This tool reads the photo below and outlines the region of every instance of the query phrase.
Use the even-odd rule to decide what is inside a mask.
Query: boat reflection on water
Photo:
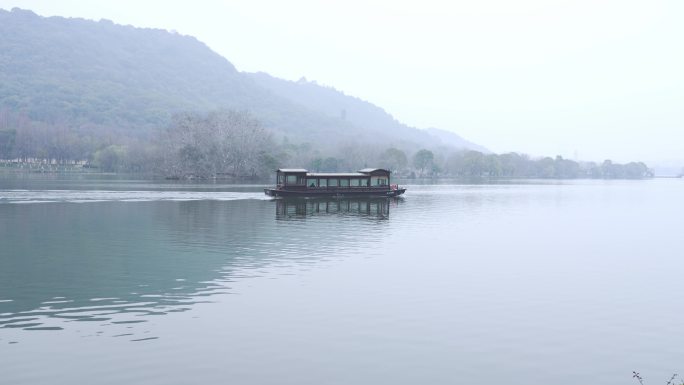
[[[301,218],[310,216],[331,215],[357,216],[385,220],[389,219],[390,209],[390,205],[396,205],[401,198],[355,198],[337,199],[333,198],[311,199],[291,199],[276,199],[276,219],[281,220],[285,220],[295,218]]]

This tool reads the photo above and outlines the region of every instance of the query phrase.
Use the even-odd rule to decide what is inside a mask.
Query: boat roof
[[[307,176],[316,177],[368,177],[368,175],[363,173],[357,172],[350,172],[346,173],[307,173]]]
[[[300,168],[282,168],[277,170],[278,172],[289,173],[306,173],[307,176],[316,177],[368,177],[370,173],[377,171],[383,171],[389,173],[389,171],[384,169],[378,168],[365,168],[356,172],[345,172],[341,173],[337,172],[308,172],[308,170]]]

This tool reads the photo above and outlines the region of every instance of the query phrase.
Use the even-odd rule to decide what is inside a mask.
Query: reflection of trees
[[[0,303],[0,311],[12,318],[23,312],[34,316],[67,317],[69,313],[95,308],[116,313],[133,312],[145,313],[183,309],[205,297],[226,289],[215,281],[229,278],[233,269],[260,262],[242,260],[260,254],[246,246],[256,235],[263,231],[264,223],[272,222],[269,202],[258,201],[237,201],[233,202],[197,201],[183,202],[56,204],[4,205],[0,209],[0,232],[3,238],[3,246],[0,250],[0,300],[13,300]]]
[[[54,204],[8,205],[1,207],[3,213],[0,226],[3,236],[3,246],[0,252],[0,296],[14,301],[0,304],[0,312],[18,313],[41,308],[43,303],[60,296],[64,302],[47,306],[53,310],[90,306],[115,305],[123,312],[126,304],[147,303],[146,308],[182,302],[200,292],[210,289],[212,285],[206,283],[219,277],[218,271],[231,255],[212,253],[202,246],[217,231],[228,226],[220,211],[202,207],[217,202],[143,203]],[[254,215],[242,221],[243,229],[253,228]],[[192,203],[197,207],[189,215],[184,205]],[[193,223],[196,229],[193,235],[188,233],[187,223]],[[92,302],[92,298],[107,298],[112,300]],[[196,218],[197,214],[205,216],[204,220]]]
[[[55,203],[16,205],[10,204],[0,205],[0,232],[2,239],[0,250],[0,300],[12,300],[0,303],[0,328],[18,326],[21,319],[32,318],[39,324],[49,318],[107,321],[119,314],[162,314],[166,312],[187,310],[194,304],[228,290],[224,284],[242,271],[249,270],[287,259],[305,258],[310,261],[319,257],[307,249],[309,243],[293,241],[301,238],[301,226],[286,226],[273,220],[273,208],[278,203],[270,201],[242,200],[231,201],[142,202],[138,203],[114,202],[81,204]],[[385,218],[389,213],[388,202],[349,201],[346,213],[374,218]],[[330,227],[311,226],[311,231],[324,238]],[[333,237],[329,239],[330,245],[340,241]]]

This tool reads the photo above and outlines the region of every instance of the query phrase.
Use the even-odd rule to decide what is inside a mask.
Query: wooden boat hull
[[[269,196],[274,197],[395,197],[403,194],[406,190],[405,188],[385,190],[366,189],[354,191],[350,190],[291,190],[281,189],[265,188],[264,193]]]

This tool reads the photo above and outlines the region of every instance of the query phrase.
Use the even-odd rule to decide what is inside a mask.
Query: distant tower
[[[346,118],[347,114],[346,109],[343,108],[341,111],[340,116],[341,120],[346,120]]]

